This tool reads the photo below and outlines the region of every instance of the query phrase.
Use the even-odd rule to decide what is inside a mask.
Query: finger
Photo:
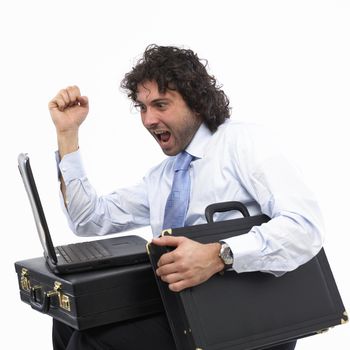
[[[169,252],[162,255],[158,261],[157,265],[158,267],[174,263],[176,259],[176,255],[174,255],[174,251],[170,252]]]
[[[161,280],[169,284],[173,284],[182,281],[183,279],[182,275],[178,273],[172,273],[174,274],[170,274],[162,276],[161,275]]]
[[[80,90],[77,86],[70,86],[66,88],[66,91],[69,98],[69,105],[71,106],[75,105],[79,103],[79,98],[81,97]]]
[[[55,97],[54,99],[50,100],[48,104],[48,106],[49,110],[56,109],[58,109],[58,105]]]
[[[152,243],[159,246],[169,246],[176,247],[186,238],[184,237],[163,236],[161,237],[152,239]]]
[[[70,105],[72,106],[78,104],[83,107],[88,107],[88,97],[86,96],[81,96],[81,94],[80,90],[78,86],[74,85],[67,88],[67,91],[69,95],[71,103]]]
[[[192,284],[190,280],[182,280],[172,283],[169,284],[169,289],[174,292],[179,292],[187,288],[194,286],[194,284]]]
[[[54,108],[58,108],[61,112],[62,111],[69,105],[70,101],[69,95],[65,89],[63,89],[59,91],[59,92],[54,98],[54,99],[50,101],[49,106],[50,109]]]
[[[183,290],[187,288],[193,287],[198,285],[207,280],[205,279],[201,280],[201,279],[195,276],[196,277],[186,277],[186,276],[183,278],[178,280],[178,281],[171,283],[169,283],[169,289],[175,292],[178,292]]]
[[[177,267],[175,263],[170,263],[162,265],[161,266],[157,268],[156,273],[159,276],[164,276],[172,273],[179,272],[179,268]]]
[[[80,91],[78,87],[76,86],[70,86],[65,89],[68,97],[68,101],[67,106],[70,107],[74,106],[79,104]]]
[[[67,106],[70,104],[71,100],[68,92],[67,89],[63,89],[61,90],[60,90],[58,95],[62,98],[65,103],[66,107]]]
[[[68,90],[69,94],[71,94],[76,97],[81,96],[80,88],[76,85],[74,85],[72,86],[67,87],[67,92]]]
[[[48,105],[50,110],[52,109],[56,109],[56,108],[61,111],[63,111],[66,105],[65,101],[64,100],[61,96],[62,95],[58,95],[48,103],[50,104]]]

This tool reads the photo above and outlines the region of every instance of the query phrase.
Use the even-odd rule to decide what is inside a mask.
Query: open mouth
[[[170,132],[166,131],[155,131],[154,134],[160,143],[165,143],[169,141],[171,135]]]

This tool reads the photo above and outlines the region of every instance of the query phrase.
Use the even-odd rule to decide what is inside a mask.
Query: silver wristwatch
[[[232,268],[233,266],[234,259],[233,254],[229,245],[226,243],[222,241],[218,241],[221,245],[219,256],[222,260],[224,264],[224,270],[226,270]]]

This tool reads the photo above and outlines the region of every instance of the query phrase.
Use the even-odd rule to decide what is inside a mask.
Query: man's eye
[[[166,107],[166,103],[159,102],[158,104],[157,102],[157,107],[161,109],[164,109]]]
[[[145,106],[141,104],[135,104],[134,106],[137,111],[141,112],[145,111]]]

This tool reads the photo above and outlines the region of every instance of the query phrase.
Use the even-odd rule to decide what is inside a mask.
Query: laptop
[[[134,264],[149,261],[146,251],[146,245],[147,241],[139,236],[133,235],[103,239],[54,247],[46,220],[37,188],[34,179],[28,154],[21,153],[18,157],[18,167],[30,202],[40,240],[44,250],[44,256],[49,267],[55,274],[66,274],[97,269],[113,266],[121,266]]]

